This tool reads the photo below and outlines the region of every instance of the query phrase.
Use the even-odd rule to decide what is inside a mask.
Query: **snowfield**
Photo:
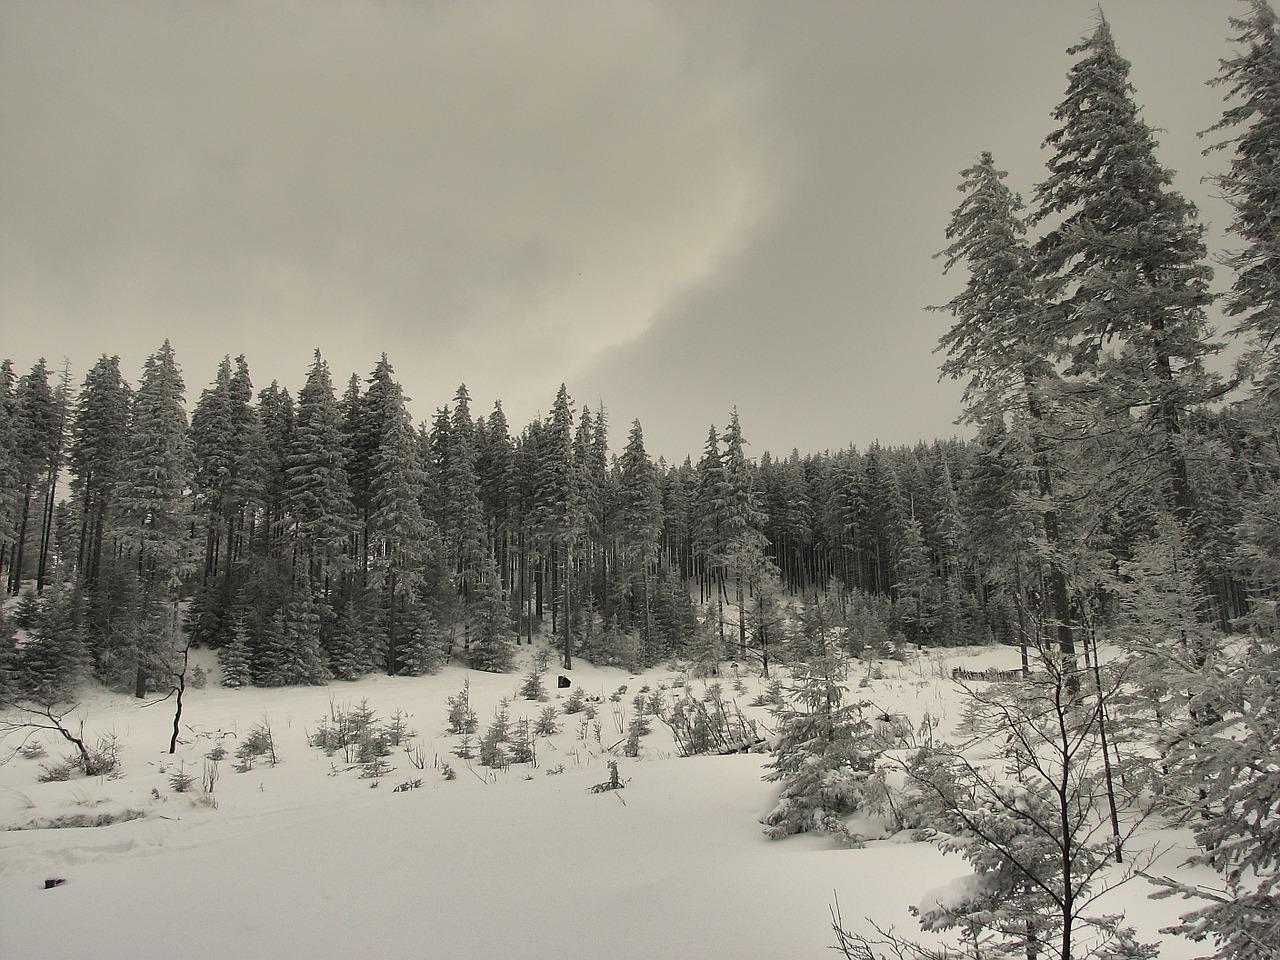
[[[78,711],[91,738],[114,732],[121,748],[119,776],[40,783],[38,774],[67,751],[47,733],[45,757],[15,756],[0,772],[0,957],[14,960],[132,958],[609,958],[831,958],[830,906],[837,894],[846,926],[861,926],[865,916],[914,936],[918,927],[907,906],[945,891],[968,872],[965,862],[902,836],[871,840],[863,849],[846,850],[824,835],[766,840],[758,820],[773,804],[777,786],[762,780],[767,754],[680,758],[667,728],[655,720],[637,758],[625,758],[609,698],[623,683],[629,689],[616,706],[630,715],[632,698],[644,685],[673,687],[682,674],[660,669],[636,676],[579,662],[569,674],[574,685],[599,698],[600,740],[580,714],[558,717],[560,732],[537,740],[537,762],[494,772],[451,754],[460,738],[446,734],[447,701],[469,677],[481,735],[502,697],[511,697],[510,717],[536,719],[544,705],[517,696],[532,652],[522,646],[517,672],[492,676],[453,666],[425,678],[376,677],[324,687],[231,690],[220,687],[208,651],[196,655],[212,676],[207,688],[187,691],[178,753],[168,755],[174,702],[149,704],[99,689],[85,694]],[[919,725],[926,713],[943,732],[960,718],[960,688],[949,679],[952,663],[975,669],[1016,666],[1016,650],[987,649],[878,665],[864,688],[853,675],[850,692]],[[427,763],[419,771],[403,749],[387,758],[394,769],[376,780],[306,742],[333,700],[340,707],[366,702],[382,721],[402,710]],[[1185,907],[1179,900],[1148,901],[1148,883],[1138,879],[1110,896],[1149,941]],[[280,762],[236,773],[235,746],[255,724],[269,723]],[[749,706],[761,682],[742,671],[746,693],[734,693],[731,668],[718,681],[745,713],[768,725],[768,710]],[[220,742],[228,749],[210,798],[200,787],[206,756]],[[1163,831],[1165,871],[1185,857],[1185,836]],[[1197,946],[1168,937],[1162,958],[1194,957]],[[613,757],[626,788],[592,793],[591,787],[608,781]],[[170,785],[180,763],[196,784],[181,794]],[[564,701],[554,662],[546,679],[553,705]],[[94,820],[119,822],[97,827],[54,826]]]

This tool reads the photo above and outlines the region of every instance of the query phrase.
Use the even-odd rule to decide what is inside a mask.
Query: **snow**
[[[609,780],[607,747],[619,739],[607,698],[623,683],[626,712],[640,687],[679,680],[670,668],[636,676],[579,662],[570,673],[573,684],[601,697],[602,742],[578,739],[578,716],[560,716],[561,733],[538,740],[538,762],[494,774],[449,753],[458,738],[445,735],[446,701],[468,678],[482,733],[501,697],[511,697],[511,718],[536,717],[543,706],[514,696],[532,655],[526,646],[517,673],[490,676],[453,666],[423,679],[375,677],[318,688],[188,690],[178,755],[168,756],[173,701],[152,705],[99,690],[85,696],[79,711],[91,736],[114,732],[122,745],[122,776],[38,783],[39,767],[65,752],[51,738],[43,760],[15,757],[0,773],[0,936],[0,958],[292,958],[389,956],[459,958],[806,958],[831,957],[830,906],[838,895],[846,927],[870,918],[914,936],[918,928],[907,907],[938,888],[964,889],[965,862],[899,836],[848,851],[822,835],[767,840],[757,819],[776,801],[777,785],[762,781],[767,755],[680,758],[661,722],[643,739],[639,758],[616,757],[626,789],[591,793],[591,786]],[[1007,666],[1013,651],[995,650],[881,665],[851,678],[851,693],[918,725],[926,712],[945,731],[960,718],[959,689],[950,679],[950,664]],[[416,771],[402,751],[388,758],[395,770],[374,782],[306,743],[332,700],[340,705],[367,701],[381,719],[405,710],[429,761]],[[270,721],[281,763],[234,772],[235,744],[253,724]],[[1150,940],[1185,904],[1146,901],[1146,883],[1128,884],[1121,900]],[[218,741],[228,747],[210,805],[201,802],[202,759]],[[130,811],[143,816],[101,827],[17,829],[70,817],[118,816]],[[767,711],[747,706],[761,683],[743,673],[749,692],[735,695],[732,674],[719,680],[746,713],[768,724]],[[179,759],[198,782],[192,793],[174,793],[169,782]],[[1170,939],[1161,956],[1174,959],[1196,955],[1194,945]],[[570,692],[555,689],[555,664],[547,676],[554,704]],[[447,781],[431,760],[450,763],[458,777]],[[421,778],[422,787],[394,793],[394,786]],[[45,890],[48,877],[66,882]]]

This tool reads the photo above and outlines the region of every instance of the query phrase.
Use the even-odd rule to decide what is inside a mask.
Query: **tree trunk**
[[[10,569],[11,574],[9,592],[16,597],[21,591],[21,587],[25,549],[30,512],[32,493],[32,485],[28,482],[24,487],[24,498],[18,537],[16,542]]]

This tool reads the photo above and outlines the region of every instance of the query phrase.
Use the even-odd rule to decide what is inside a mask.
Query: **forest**
[[[1174,188],[1106,20],[1073,49],[1065,97],[1053,110],[1045,176],[1025,203],[988,152],[963,171],[939,259],[964,285],[940,310],[954,321],[938,347],[942,374],[965,383],[963,418],[972,439],[754,456],[735,409],[709,428],[703,451],[676,464],[649,456],[638,420],[620,438],[604,406],[578,408],[563,385],[544,418],[513,427],[499,401],[480,411],[463,385],[425,422],[415,424],[387,353],[340,381],[318,349],[296,397],[276,381],[258,389],[245,356],[225,359],[192,398],[170,343],[159,345],[134,383],[117,357],[101,356],[77,386],[64,365],[0,366],[0,574],[10,598],[0,619],[0,693],[6,701],[57,702],[86,677],[141,697],[183,686],[190,647],[216,649],[226,685],[281,686],[433,672],[451,660],[485,671],[507,671],[520,644],[551,638],[566,670],[576,658],[638,670],[676,659],[710,670],[731,659],[767,676],[776,664],[800,669],[821,659],[833,629],[845,654],[889,656],[911,648],[998,644],[1021,648],[1024,676],[1046,656],[1065,670],[1068,690],[1128,691],[1106,707],[1128,724],[1148,723],[1162,763],[1186,783],[1206,861],[1222,872],[1225,891],[1187,923],[1229,957],[1269,957],[1280,916],[1276,886],[1280,649],[1280,195],[1280,44],[1274,12],[1260,0],[1233,23],[1236,52],[1214,79],[1227,103],[1221,121],[1202,135],[1224,164],[1216,185],[1232,206],[1231,250],[1210,252],[1196,208]],[[1234,324],[1225,341],[1208,319],[1215,303]]]

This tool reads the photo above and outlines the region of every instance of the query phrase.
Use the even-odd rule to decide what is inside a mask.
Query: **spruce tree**
[[[448,438],[449,447],[443,477],[445,527],[443,531],[454,570],[460,577],[459,585],[465,595],[477,576],[485,545],[484,517],[477,468],[479,452],[469,407],[469,394],[464,384],[456,391]]]
[[[1204,133],[1228,135],[1208,149],[1232,152],[1228,172],[1214,179],[1235,212],[1229,230],[1245,244],[1225,260],[1236,274],[1225,304],[1225,313],[1238,319],[1232,333],[1248,338],[1246,367],[1262,392],[1273,395],[1280,383],[1280,232],[1277,228],[1280,212],[1274,184],[1280,171],[1280,31],[1275,13],[1265,0],[1250,0],[1248,15],[1229,19],[1239,50],[1235,56],[1221,61],[1220,73],[1210,83],[1227,88],[1224,98],[1229,104],[1220,121]]]
[[[285,478],[284,501],[294,533],[305,555],[309,557],[322,590],[327,590],[329,576],[323,571],[341,567],[349,533],[353,528],[354,513],[346,468],[347,456],[340,413],[328,367],[317,349],[305,384],[298,398],[294,431],[288,445],[284,463]]]
[[[257,399],[257,413],[261,431],[261,494],[264,514],[261,525],[261,548],[264,553],[279,553],[279,542],[286,526],[288,481],[286,466],[296,430],[296,415],[293,397],[274,380],[270,385],[259,392]]]
[[[965,391],[966,415],[989,433],[1004,430],[1006,409],[1026,426],[1030,441],[1027,453],[1034,474],[1042,507],[1039,522],[1044,535],[1049,573],[1047,619],[1055,624],[1057,645],[1065,657],[1077,655],[1069,587],[1063,555],[1068,538],[1057,503],[1054,465],[1062,460],[1050,438],[1061,431],[1054,426],[1059,377],[1051,361],[1059,347],[1048,321],[1048,311],[1035,285],[1036,260],[1027,241],[1022,199],[1002,183],[1007,173],[996,169],[992,155],[985,151],[975,165],[963,171],[960,190],[966,195],[947,228],[946,271],[962,263],[968,270],[967,287],[944,307],[957,321],[939,343],[948,353],[941,371],[955,378],[969,377]]]
[[[1254,630],[1237,659],[1219,666],[1219,677],[1209,690],[1219,720],[1210,724],[1192,723],[1177,740],[1172,759],[1186,799],[1181,804],[1202,851],[1191,862],[1210,866],[1222,877],[1226,888],[1167,881],[1170,891],[1209,902],[1183,916],[1182,924],[1172,930],[1198,941],[1212,940],[1217,948],[1212,956],[1224,960],[1271,960],[1280,937],[1280,776],[1274,759],[1280,754],[1280,709],[1275,692],[1280,688],[1280,628],[1273,605],[1257,615]]]
[[[11,361],[5,358],[0,364],[0,573],[7,569],[13,559],[13,550],[16,544],[21,503],[21,472],[19,468],[16,401],[14,388],[16,382]],[[4,593],[9,593],[9,582],[6,578]]]
[[[229,641],[217,651],[218,660],[222,670],[222,685],[231,688],[241,688],[251,683],[251,657],[249,640],[244,621],[240,619],[234,623]]]
[[[873,805],[873,787],[879,750],[872,741],[870,725],[864,715],[869,703],[847,701],[846,665],[838,652],[832,649],[797,668],[785,690],[785,698],[777,710],[777,734],[766,780],[782,783],[775,807],[761,819],[768,837],[779,838],[802,832],[824,832],[850,844],[858,841],[844,821],[853,812],[866,811]]]
[[[574,419],[567,388],[562,384],[552,405],[551,418],[543,429],[537,449],[538,456],[533,488],[533,523],[551,563],[553,583],[553,627],[561,636],[564,668],[572,668],[571,597],[575,547],[584,527],[582,499],[573,454]]]
[[[289,602],[283,613],[281,654],[282,662],[275,665],[286,684],[323,684],[329,677],[321,642],[321,635],[327,607],[316,595],[304,572],[295,585]]]
[[[193,465],[190,447],[187,416],[183,404],[184,384],[170,343],[166,340],[159,350],[148,358],[132,404],[127,447],[118,497],[120,526],[125,548],[134,557],[144,584],[171,599],[178,578],[184,573],[189,562],[188,534],[193,510],[189,496]]]
[[[1067,96],[1052,113],[1060,125],[1044,141],[1054,152],[1047,164],[1049,177],[1036,188],[1035,223],[1052,219],[1055,224],[1036,244],[1037,266],[1051,300],[1049,329],[1070,373],[1104,389],[1103,416],[1114,427],[1117,413],[1134,410],[1137,439],[1151,447],[1163,469],[1154,484],[1167,495],[1169,508],[1199,541],[1202,537],[1184,452],[1187,409],[1210,396],[1213,386],[1204,361],[1219,349],[1211,341],[1205,310],[1212,300],[1203,234],[1194,205],[1171,188],[1172,174],[1156,160],[1154,134],[1140,117],[1129,79],[1129,62],[1118,54],[1108,22],[1101,15],[1095,33],[1067,51],[1078,59],[1069,70]],[[1130,470],[1130,481],[1150,485],[1152,480]]]
[[[370,571],[376,580],[386,613],[387,639],[387,671],[394,674],[401,670],[399,645],[405,628],[413,627],[423,592],[438,586],[432,574],[438,565],[438,534],[434,525],[424,514],[418,498],[424,483],[417,438],[397,386],[388,402],[389,422],[376,454],[375,470],[372,476],[370,530]]]
[[[119,357],[103,355],[87,375],[81,389],[72,423],[69,456],[73,495],[77,503],[81,522],[78,561],[80,583],[92,590],[99,578],[108,529],[121,476],[128,436],[131,390],[121,374]]]
[[[657,661],[653,631],[652,574],[658,558],[659,538],[662,530],[661,497],[656,470],[645,449],[641,423],[636,419],[632,424],[627,445],[619,461],[618,526],[623,547],[640,579],[642,598],[641,635],[646,665]]]
[[[489,559],[483,565],[468,612],[469,624],[467,657],[471,668],[491,672],[504,672],[511,669],[514,655],[513,642],[514,634],[509,602],[503,595],[501,581],[495,564]]]
[[[13,408],[15,432],[15,465],[17,469],[20,506],[15,542],[10,567],[9,592],[16,597],[24,579],[43,565],[45,517],[52,506],[53,489],[49,478],[55,477],[61,454],[63,417],[50,382],[47,365],[42,357],[32,368],[30,372],[19,379],[13,397]],[[33,552],[37,555],[36,563],[29,562]],[[29,550],[33,543],[38,546],[36,551]]]
[[[230,487],[235,468],[234,437],[231,390],[232,370],[230,356],[225,356],[220,364],[213,385],[202,392],[191,417],[191,441],[195,467],[193,474],[198,506],[204,514],[205,538],[204,580],[207,585],[216,573],[220,552],[226,549],[224,542],[228,527],[228,513],[232,506]]]

